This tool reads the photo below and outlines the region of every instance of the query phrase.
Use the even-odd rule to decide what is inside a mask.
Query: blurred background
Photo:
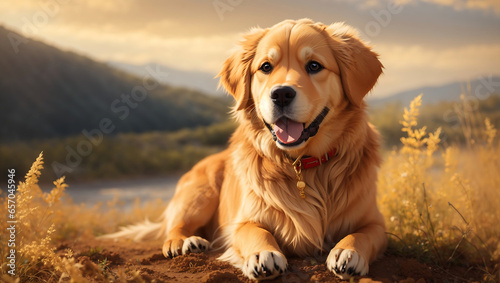
[[[42,150],[45,163],[41,183],[46,184],[64,175],[70,186],[67,190],[76,202],[92,202],[109,199],[118,194],[125,198],[170,198],[179,176],[204,156],[224,149],[235,126],[227,114],[233,99],[217,87],[218,81],[215,77],[222,63],[237,43],[241,34],[255,26],[268,27],[285,19],[309,18],[326,24],[343,21],[359,30],[362,38],[373,46],[385,67],[384,74],[368,98],[371,120],[381,132],[386,152],[398,145],[403,134],[399,123],[404,109],[417,94],[423,93],[419,122],[434,132],[440,125],[442,143],[466,146],[462,124],[464,111],[480,114],[479,124],[487,117],[497,129],[500,125],[500,3],[496,0],[418,0],[384,1],[380,0],[254,1],[241,0],[185,1],[92,0],[80,1],[54,0],[0,1],[0,173],[0,188],[5,188],[8,168],[15,168],[19,181]]]

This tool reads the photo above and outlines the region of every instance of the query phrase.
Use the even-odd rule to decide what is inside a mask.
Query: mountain
[[[168,131],[211,124],[227,119],[229,101],[228,97],[214,97],[195,90],[159,84],[167,71],[158,66],[148,66],[146,76],[134,76],[73,52],[64,51],[39,41],[26,38],[15,32],[0,26],[0,118],[1,122],[0,133],[0,141],[10,141],[67,136],[102,128],[111,134],[122,132],[143,132],[157,130]]]
[[[136,65],[119,62],[108,62],[109,65],[126,72],[141,77],[148,74],[147,73],[146,69],[158,67],[168,75],[161,78],[160,82],[174,86],[184,87],[197,90],[202,91],[208,94],[217,95],[226,95],[222,89],[218,89],[218,79],[214,78],[214,75],[206,72],[196,71],[186,71],[177,69],[162,65],[152,63],[140,65]]]
[[[429,86],[401,92],[391,96],[382,98],[368,98],[368,104],[373,107],[378,107],[386,105],[387,103],[398,102],[404,105],[410,105],[411,100],[423,92],[422,100],[422,104],[432,104],[445,101],[460,101],[460,94],[465,94],[469,99],[484,100],[488,98],[492,94],[500,94],[500,77],[490,75],[488,76],[482,76],[468,82],[455,82],[437,86]]]

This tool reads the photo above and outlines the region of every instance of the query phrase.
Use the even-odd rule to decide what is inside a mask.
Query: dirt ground
[[[170,259],[164,258],[161,251],[162,242],[155,242],[139,243],[123,241],[102,240],[91,238],[65,242],[59,246],[58,252],[62,254],[69,248],[73,250],[75,259],[84,266],[90,261],[100,266],[113,275],[120,273],[131,274],[135,271],[139,271],[144,281],[150,282],[252,282],[243,276],[241,272],[227,263],[216,260],[220,252],[209,252],[205,254],[189,254]],[[412,258],[405,258],[392,255],[385,255],[370,266],[369,276],[355,277],[353,282],[399,282],[403,283],[420,282],[481,282],[481,272],[474,268],[459,267],[455,266],[447,270],[423,264]],[[337,279],[326,267],[324,263],[326,256],[322,259],[307,259],[289,258],[289,269],[285,274],[270,282],[346,282]]]

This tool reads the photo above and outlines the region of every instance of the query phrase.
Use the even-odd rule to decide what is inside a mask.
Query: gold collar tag
[[[302,171],[302,166],[301,157],[303,156],[299,156],[292,164],[293,167],[296,174],[297,180],[297,189],[299,190],[300,196],[303,199],[307,198],[306,197],[304,190],[306,186],[306,184],[303,180]]]

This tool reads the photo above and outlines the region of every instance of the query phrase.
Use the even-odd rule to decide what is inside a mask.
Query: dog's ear
[[[225,61],[221,70],[217,77],[220,77],[219,87],[222,86],[232,95],[233,95],[236,101],[235,110],[241,110],[252,106],[251,89],[251,69],[250,67],[256,52],[257,44],[267,31],[259,28],[254,28],[247,34],[243,36],[243,40],[240,43],[237,50]]]
[[[333,41],[331,46],[338,64],[344,92],[351,103],[358,106],[360,105],[364,97],[373,87],[382,72],[383,66],[378,59],[378,55],[360,40],[355,29],[342,23],[335,23],[325,28],[325,30]]]

